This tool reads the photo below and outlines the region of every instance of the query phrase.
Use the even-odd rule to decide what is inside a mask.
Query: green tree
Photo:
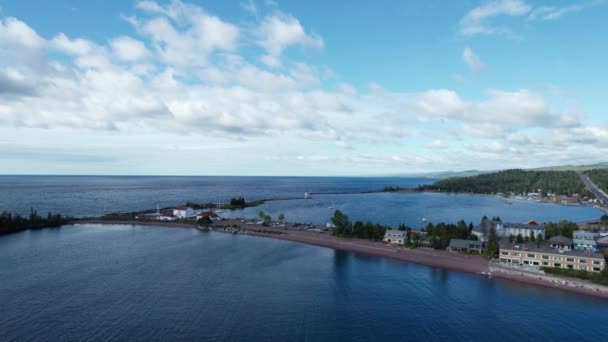
[[[494,225],[491,225],[490,229],[489,230],[488,240],[486,244],[485,255],[488,259],[492,259],[498,256],[499,248],[496,232]]]
[[[336,210],[331,220],[333,225],[334,225],[333,234],[338,236],[347,235],[352,235],[353,226],[348,217],[339,210]]]
[[[278,215],[278,219],[279,221],[283,221],[285,218],[285,217],[284,213],[279,213]]]
[[[205,216],[198,219],[197,223],[200,225],[208,226],[209,225],[213,222],[212,221],[209,217]]]
[[[515,238],[516,237],[512,234],[510,234],[509,237],[509,242],[512,243],[514,242]]]
[[[264,212],[265,211],[259,211],[258,213],[258,217],[263,220],[265,219],[266,215]]]
[[[518,234],[516,237],[516,242],[519,243],[524,243],[524,239],[522,235],[523,234]]]

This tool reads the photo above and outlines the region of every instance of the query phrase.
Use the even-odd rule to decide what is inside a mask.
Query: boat
[[[208,227],[198,225],[197,228],[198,230],[203,231],[209,231],[211,230],[210,227],[206,226]]]
[[[429,220],[425,217],[423,217],[422,220],[423,222],[427,222]]]

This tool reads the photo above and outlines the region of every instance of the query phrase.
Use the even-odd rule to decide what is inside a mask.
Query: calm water
[[[25,341],[100,340],[275,340],[279,341],[318,340],[334,341],[399,340],[560,341],[564,340],[597,341],[607,340],[608,303],[584,297],[503,281],[484,279],[476,276],[278,240],[172,228],[84,225],[51,230],[31,231],[0,237],[0,339]]]
[[[136,176],[114,177],[92,176],[0,176],[0,209],[19,213],[28,214],[31,206],[43,213],[50,211],[75,216],[87,216],[113,212],[126,212],[155,208],[158,202],[162,208],[190,202],[228,202],[232,197],[243,196],[248,200],[254,200],[272,198],[303,197],[304,192],[344,192],[376,190],[389,186],[398,186],[407,188],[429,183],[434,180],[423,178],[410,178],[302,177],[144,177]]]
[[[431,182],[431,179],[411,178],[292,177],[127,177],[59,176],[0,176],[0,209],[25,214],[33,207],[41,213],[52,211],[74,216],[100,215],[104,213],[133,211],[154,208],[158,202],[161,206],[170,206],[189,202],[207,202],[228,201],[231,197],[244,196],[247,200],[272,198],[301,197],[304,192],[338,192],[376,190],[388,186],[412,187]],[[567,207],[516,200],[513,205],[508,205],[494,197],[471,195],[377,193],[371,194],[337,195],[315,195],[312,200],[276,201],[258,207],[225,214],[230,217],[256,217],[261,209],[275,217],[281,212],[285,213],[287,220],[322,224],[327,222],[335,209],[343,210],[352,220],[369,220],[394,226],[402,223],[417,227],[423,225],[421,219],[426,216],[430,222],[454,222],[464,218],[467,222],[478,222],[482,216],[500,216],[503,220],[519,222],[534,218],[544,221],[556,221],[564,219],[579,221],[597,219],[602,213],[597,209],[582,207]]]
[[[434,223],[445,222],[456,222],[463,219],[467,222],[479,222],[484,215],[490,217],[498,216],[506,222],[523,222],[533,218],[546,222],[566,219],[577,222],[587,221],[599,218],[604,213],[596,208],[577,206],[566,206],[522,200],[512,201],[512,205],[506,204],[497,197],[461,194],[417,193],[375,193],[371,194],[335,195],[316,195],[310,200],[278,201],[268,202],[260,206],[222,213],[223,216],[237,218],[257,218],[260,210],[276,218],[279,213],[284,213],[288,221],[324,224],[328,222],[336,209],[340,210],[347,214],[351,220],[367,220],[393,226],[403,223],[415,227],[424,226],[423,217]]]

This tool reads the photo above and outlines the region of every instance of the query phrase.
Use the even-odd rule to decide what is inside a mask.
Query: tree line
[[[336,236],[345,237],[353,237],[363,239],[367,239],[375,241],[383,240],[386,230],[391,228],[390,227],[370,222],[357,221],[354,223],[351,222],[347,215],[343,214],[340,210],[336,210],[331,220],[334,226],[332,234]]]
[[[29,229],[39,229],[49,227],[57,227],[70,222],[72,218],[64,216],[60,214],[54,214],[48,213],[46,217],[41,216],[32,208],[29,216],[23,216],[5,211],[0,214],[0,235],[5,234],[12,233]]]
[[[457,192],[491,194],[501,192],[506,193],[525,194],[531,192],[538,192],[540,188],[541,196],[546,196],[550,193],[570,196],[577,194],[584,196],[589,196],[590,194],[585,187],[577,173],[573,171],[527,171],[516,169],[468,177],[452,178],[444,179],[429,185],[419,186],[418,190],[438,190],[450,192]]]

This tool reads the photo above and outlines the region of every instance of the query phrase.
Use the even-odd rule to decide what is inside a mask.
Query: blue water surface
[[[38,231],[28,231],[0,237],[0,339],[8,341],[70,341],[79,340],[138,341],[164,340],[253,341],[427,341],[606,341],[607,337],[608,302],[507,281],[487,279],[472,275],[279,240],[175,228],[128,226],[77,225]]]

